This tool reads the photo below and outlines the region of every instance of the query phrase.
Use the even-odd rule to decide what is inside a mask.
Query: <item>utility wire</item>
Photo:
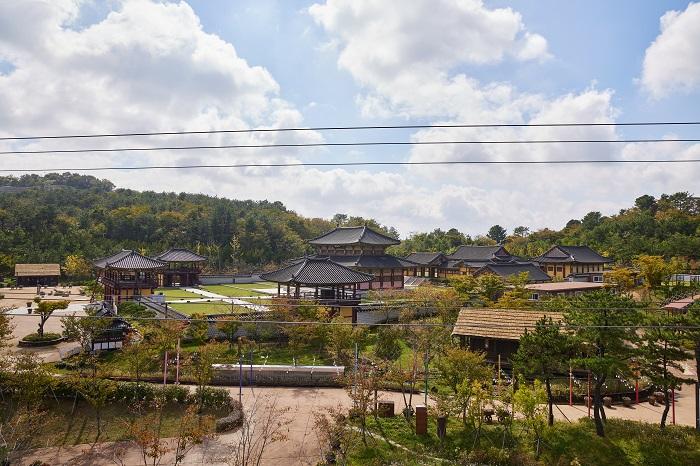
[[[622,126],[685,126],[700,125],[700,121],[670,121],[666,122],[643,122],[593,123],[589,122],[575,123],[530,123],[478,124],[436,124],[386,125],[344,126],[326,126],[302,128],[303,127],[235,129],[217,130],[183,131],[139,132],[109,133],[60,135],[22,136],[0,137],[0,140],[27,140],[52,139],[101,138],[112,138],[142,136],[200,135],[205,134],[265,133],[272,132],[336,131],[402,129],[458,128],[508,128],[531,127],[603,127]]]
[[[406,323],[373,323],[332,321],[328,322],[310,321],[288,321],[266,320],[226,319],[217,319],[214,323],[234,322],[246,324],[285,325],[291,326],[310,325],[333,326],[362,326],[373,327],[377,326],[431,328],[441,327],[446,328],[456,327],[456,324],[431,322],[427,323],[412,322]],[[700,325],[659,325],[637,324],[611,325],[580,325],[558,324],[553,325],[567,329],[607,328],[628,329],[664,329],[687,330],[700,330]],[[73,317],[79,319],[97,319],[143,321],[153,321],[157,322],[172,321],[188,323],[195,322],[202,322],[211,323],[212,319],[204,318],[187,319],[175,317],[145,317],[72,315],[68,314],[60,317]],[[523,328],[522,324],[493,323],[485,324],[470,321],[469,327],[488,329],[504,329]],[[29,314],[18,314],[11,317],[33,317]],[[534,324],[529,327],[534,328]]]
[[[670,139],[653,138],[649,139],[563,139],[527,140],[460,140],[438,141],[377,141],[343,142],[293,143],[247,144],[211,145],[174,146],[138,147],[102,148],[72,149],[52,149],[0,151],[0,155],[30,155],[53,154],[94,153],[160,151],[199,150],[262,148],[287,148],[320,147],[378,146],[408,146],[431,145],[475,145],[479,144],[490,145],[531,144],[551,144],[574,143],[580,144],[595,143],[655,143],[678,142],[700,142],[698,138],[676,138]]]
[[[198,164],[176,165],[115,166],[89,167],[60,167],[35,169],[31,168],[25,169],[0,169],[0,172],[10,173],[14,172],[31,173],[65,171],[125,171],[148,170],[163,170],[227,168],[260,168],[329,167],[352,166],[421,166],[444,165],[567,165],[590,164],[678,164],[699,163],[700,159],[692,159],[587,159],[565,160],[463,160],[441,161],[418,161],[340,162],[305,162],[283,163],[252,163],[230,164]]]

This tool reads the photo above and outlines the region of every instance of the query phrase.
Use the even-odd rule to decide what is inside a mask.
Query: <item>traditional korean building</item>
[[[135,297],[153,295],[159,284],[159,274],[168,267],[168,263],[145,256],[133,250],[124,250],[110,256],[95,260],[93,264],[96,269],[98,280],[104,287],[105,300],[111,302],[118,303],[125,300],[131,300]]]
[[[61,273],[59,264],[15,264],[15,275],[17,286],[57,286]]]
[[[309,244],[315,246],[317,258],[327,257],[334,262],[363,273],[373,275],[373,281],[359,283],[359,290],[396,289],[404,288],[404,270],[414,268],[416,264],[394,256],[386,254],[386,248],[392,245],[399,245],[400,241],[377,232],[365,226],[339,227],[323,235],[309,240]]]
[[[489,273],[497,276],[505,280],[520,274],[526,273],[528,278],[528,283],[541,283],[551,281],[551,278],[545,273],[535,264],[527,262],[517,262],[513,263],[488,263],[472,273],[476,276]]]
[[[554,296],[574,296],[593,291],[599,290],[608,286],[604,283],[592,282],[576,282],[564,281],[560,282],[541,283],[529,284],[524,287],[531,292],[530,300],[535,301],[542,300],[542,298]]]
[[[278,270],[260,275],[262,279],[277,283],[277,297],[291,299],[307,299],[328,305],[332,312],[341,316],[353,323],[357,321],[357,307],[360,303],[360,290],[363,284],[370,283],[374,279],[373,275],[354,270],[335,262],[328,257],[322,258],[304,258]]]
[[[152,258],[167,263],[167,267],[160,272],[159,277],[159,286],[167,287],[178,286],[194,286],[199,284],[199,276],[202,270],[202,266],[207,260],[207,258],[185,248],[172,248]]]
[[[613,261],[601,255],[587,246],[569,246],[555,245],[540,256],[534,259],[534,262],[538,263],[541,269],[553,279],[586,282],[603,282],[603,274],[605,265]]]
[[[448,278],[449,276],[463,274],[465,270],[464,260],[450,259],[444,254],[440,252],[414,252],[407,256],[405,260],[415,263],[415,266],[406,270],[406,275],[413,276],[431,278]]]
[[[561,322],[563,318],[562,314],[553,312],[523,310],[473,308],[462,308],[460,312],[452,333],[453,338],[458,338],[461,345],[473,351],[483,351],[487,360],[495,363],[500,359],[502,366],[509,367],[511,357],[518,350],[520,337],[524,334],[526,329],[530,331],[534,330],[537,322],[544,316],[551,317],[554,322]]]
[[[520,259],[512,255],[504,247],[499,245],[493,246],[462,245],[452,254],[446,257],[451,260],[458,260],[462,262],[462,266],[461,271],[466,274],[471,273],[479,269],[488,264],[515,263]]]

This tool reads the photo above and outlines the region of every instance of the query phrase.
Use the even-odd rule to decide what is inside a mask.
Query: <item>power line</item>
[[[575,143],[579,144],[598,143],[637,143],[700,142],[698,138],[676,138],[670,139],[653,138],[649,139],[572,139],[518,140],[461,140],[439,141],[380,141],[346,142],[291,143],[250,144],[208,145],[174,146],[103,148],[19,150],[0,151],[0,155],[31,155],[54,154],[93,153],[160,151],[200,150],[236,149],[288,148],[325,147],[376,146],[409,146],[432,145],[475,145],[479,144],[490,145],[548,144]]]
[[[556,160],[475,160],[443,161],[412,161],[346,162],[306,162],[284,163],[253,163],[231,164],[198,164],[176,165],[116,166],[88,167],[62,167],[31,169],[0,169],[0,172],[11,173],[15,172],[30,173],[41,173],[61,171],[117,171],[191,169],[254,168],[332,167],[351,166],[421,166],[444,165],[563,165],[596,164],[674,164],[699,163],[700,159],[692,159],[596,159]]]
[[[450,128],[509,128],[532,127],[590,127],[637,126],[641,127],[648,126],[687,126],[700,125],[700,121],[670,121],[666,122],[630,122],[608,123],[603,122],[597,123],[586,122],[578,123],[531,123],[479,124],[431,124],[391,125],[341,126],[325,126],[304,128],[300,127],[276,128],[233,129],[219,130],[181,131],[143,132],[108,133],[61,135],[21,136],[0,137],[0,140],[23,140],[56,139],[99,138],[109,138],[151,136],[196,135],[250,133],[328,131],[376,130]]]
[[[357,326],[376,327],[380,326],[416,328],[424,327],[429,328],[444,328],[453,327],[457,324],[432,322],[382,323],[347,322],[337,321],[322,322],[318,321],[295,321],[228,319],[217,319],[214,323],[236,322],[241,324],[282,325],[292,326],[309,325],[332,326]],[[608,328],[627,329],[664,329],[687,330],[700,330],[700,325],[660,325],[638,324],[603,325],[581,325],[559,324],[553,325],[566,329]],[[212,320],[207,318],[186,319],[175,317],[144,317],[73,315],[67,314],[59,317],[73,317],[79,319],[97,319],[143,321],[152,321],[156,322],[171,321],[188,323],[195,322],[212,323]],[[523,328],[518,324],[498,324],[494,323],[484,324],[469,322],[470,327],[489,329],[504,329]],[[18,314],[11,317],[31,317],[31,314]]]

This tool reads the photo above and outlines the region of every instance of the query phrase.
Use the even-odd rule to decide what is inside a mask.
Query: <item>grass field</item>
[[[202,297],[194,293],[183,290],[179,288],[158,288],[154,291],[158,294],[162,293],[166,298],[166,300],[173,300],[191,298],[197,298]]]
[[[250,312],[250,309],[240,306],[234,305],[233,309],[231,304],[213,300],[211,302],[191,303],[179,303],[169,304],[168,306],[186,315],[201,314],[209,315],[216,314],[243,313]],[[263,305],[270,300],[262,300],[254,299],[249,301],[253,304],[258,304]]]
[[[368,418],[369,429],[374,435],[365,448],[360,440],[352,450],[350,464],[408,464],[515,464],[538,465],[625,466],[675,466],[700,464],[700,435],[690,427],[678,426],[667,426],[663,432],[658,425],[617,419],[608,419],[606,426],[606,438],[596,437],[593,422],[587,418],[575,423],[557,422],[553,428],[546,429],[542,442],[540,458],[536,460],[532,441],[517,420],[513,428],[514,438],[504,434],[501,425],[485,425],[481,439],[475,447],[473,431],[463,428],[461,420],[452,417],[448,422],[447,437],[441,442],[436,434],[436,425],[433,417],[429,417],[428,435],[418,437],[414,432],[414,423],[408,424],[401,415],[393,418],[379,419]],[[408,453],[386,442],[390,440],[412,451]]]
[[[229,297],[237,297],[260,296],[265,296],[265,294],[253,290],[253,288],[240,288],[244,285],[207,285],[200,287],[203,289],[210,292]],[[256,288],[265,288],[259,286]]]
[[[39,433],[33,440],[33,447],[44,447],[49,446],[58,447],[91,443],[96,440],[97,426],[95,413],[91,406],[84,402],[78,402],[74,411],[72,400],[58,400],[60,401],[47,403],[48,413]],[[99,441],[111,441],[124,440],[130,423],[132,423],[136,415],[130,412],[121,404],[114,403],[107,406],[103,409],[101,426],[102,430]],[[171,437],[177,435],[180,419],[185,411],[185,407],[180,405],[169,405],[164,408],[160,433],[161,437]]]

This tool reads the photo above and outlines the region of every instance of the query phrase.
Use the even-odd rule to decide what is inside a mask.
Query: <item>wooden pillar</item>
[[[278,281],[277,286],[277,295],[279,298],[281,291],[281,285]]]

